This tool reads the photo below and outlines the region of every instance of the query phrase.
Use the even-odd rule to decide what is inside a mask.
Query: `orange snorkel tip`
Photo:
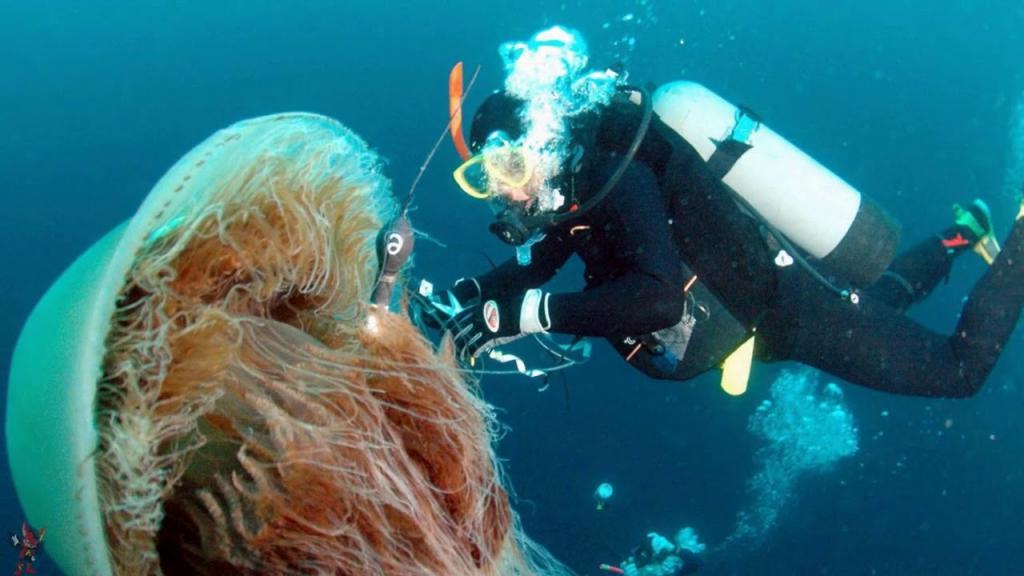
[[[464,97],[463,84],[463,64],[460,60],[452,67],[449,77],[449,99],[450,133],[456,150],[463,161],[468,160],[471,155],[464,138],[462,127],[462,105]]]

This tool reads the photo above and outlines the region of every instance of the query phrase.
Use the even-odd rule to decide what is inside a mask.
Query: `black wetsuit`
[[[549,303],[552,332],[608,338],[623,356],[652,377],[686,379],[716,366],[756,329],[755,357],[765,361],[791,360],[805,363],[854,383],[898,394],[959,397],[973,395],[986,379],[1018,321],[1024,298],[1024,224],[1016,221],[1000,255],[970,293],[953,336],[937,334],[903,315],[902,311],[928,294],[948,273],[954,255],[935,237],[924,241],[895,259],[885,276],[861,291],[859,305],[842,299],[800,266],[779,267],[773,262],[778,251],[758,220],[744,211],[695,150],[656,118],[639,154],[613,191],[594,209],[547,232],[546,238],[534,246],[531,265],[521,267],[513,259],[478,279],[484,295],[538,287],[552,277],[574,252],[585,262],[586,289],[580,293],[552,294]],[[605,113],[588,150],[590,164],[572,183],[576,190],[596,190],[616,166],[635,129],[639,111],[621,105]],[[702,311],[682,358],[671,368],[655,368],[653,349],[635,345],[636,338],[677,324],[684,312],[683,288],[694,273],[698,278],[693,300],[710,310],[710,318]]]

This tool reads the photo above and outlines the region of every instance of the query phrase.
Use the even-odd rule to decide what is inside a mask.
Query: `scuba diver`
[[[618,566],[603,564],[599,567],[604,571],[627,576],[681,576],[698,572],[703,565],[702,554],[706,548],[699,540],[693,528],[687,527],[678,531],[674,542],[655,532],[649,533],[643,544],[634,548],[629,557]]]
[[[723,388],[734,394],[744,391],[752,360],[801,362],[853,383],[890,393],[939,397],[966,397],[977,393],[996,363],[1018,321],[1024,300],[1024,208],[1017,216],[1001,249],[995,239],[990,211],[980,199],[955,210],[953,225],[894,257],[899,228],[882,209],[766,127],[750,110],[734,107],[696,83],[673,83],[653,93],[625,85],[618,71],[584,73],[587,49],[579,33],[558,26],[501,49],[507,72],[505,89],[487,97],[472,120],[468,147],[459,143],[458,121],[451,131],[465,160],[454,179],[467,194],[486,201],[497,215],[490,231],[516,248],[516,257],[479,276],[462,279],[433,299],[435,321],[451,333],[458,355],[469,363],[496,347],[529,334],[551,333],[607,338],[628,363],[654,378],[685,380],[717,367],[723,369]],[[938,334],[903,315],[905,310],[928,295],[949,273],[953,260],[970,251],[982,255],[990,264],[965,301],[953,334]],[[585,289],[576,293],[549,293],[540,289],[574,253],[585,263]]]

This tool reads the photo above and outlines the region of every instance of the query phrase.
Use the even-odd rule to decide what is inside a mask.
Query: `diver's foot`
[[[969,247],[990,265],[998,255],[1001,249],[995,236],[990,209],[982,199],[975,199],[966,208],[954,203],[953,209],[955,218],[954,235],[943,240],[943,244],[950,249],[965,248]]]

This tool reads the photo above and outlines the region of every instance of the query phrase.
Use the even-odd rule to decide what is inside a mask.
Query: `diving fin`
[[[747,390],[753,359],[755,336],[752,335],[725,359],[722,366],[721,388],[728,394],[734,396],[742,395]]]
[[[957,226],[969,230],[977,239],[972,248],[988,265],[992,264],[1001,250],[999,243],[995,236],[990,209],[982,199],[975,199],[966,209],[958,204],[954,204],[953,209]]]

